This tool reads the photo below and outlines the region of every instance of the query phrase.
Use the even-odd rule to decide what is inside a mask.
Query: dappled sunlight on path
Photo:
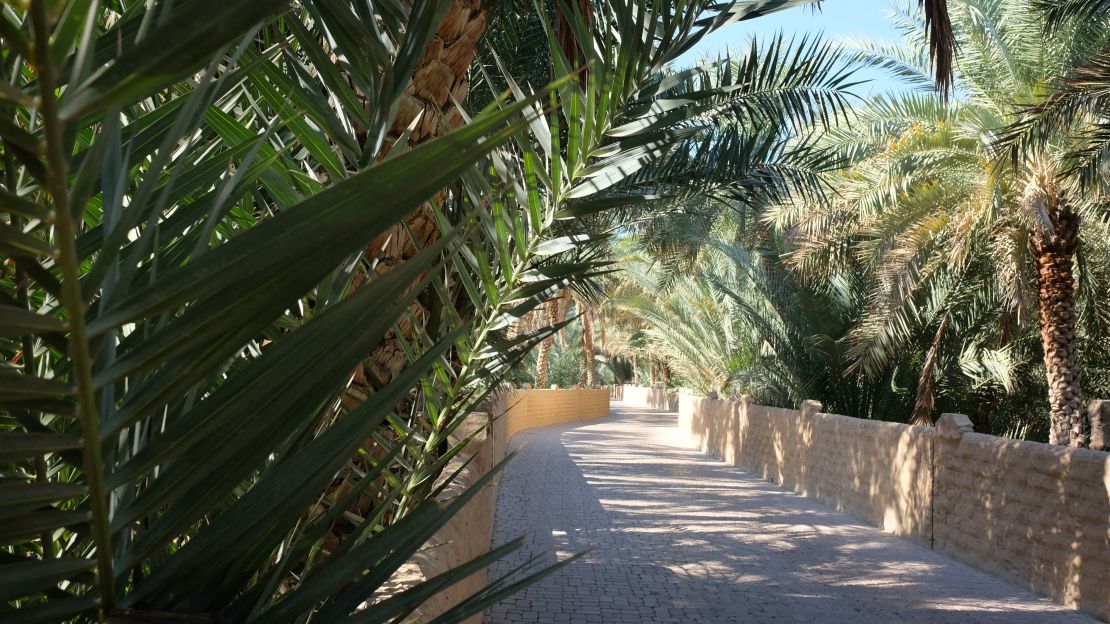
[[[489,623],[712,623],[721,622],[894,623],[1075,624],[1095,621],[905,540],[885,535],[821,504],[786,491],[687,447],[676,426],[675,414],[616,406],[611,418],[526,431],[513,438],[519,453],[504,470],[498,497],[495,545],[526,533],[526,546],[492,568],[491,579],[538,555],[549,563],[588,549],[588,555],[491,609],[486,617]]]

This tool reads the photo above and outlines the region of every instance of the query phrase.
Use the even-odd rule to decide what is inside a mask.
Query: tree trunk
[[[547,387],[547,381],[549,370],[549,365],[550,355],[554,345],[554,335],[550,335],[539,344],[537,352],[537,362],[535,380],[535,388],[539,389]],[[546,312],[546,321],[549,326],[554,325],[558,316],[558,310],[560,303],[560,299],[556,299],[546,302],[544,306]]]
[[[570,290],[564,290],[557,301],[559,307],[557,317],[552,320],[552,325],[561,322],[565,319],[570,307],[571,301]],[[559,344],[561,349],[566,350],[568,346],[566,335],[565,327],[558,331]]]
[[[1050,443],[1078,447],[1088,447],[1090,430],[1082,399],[1082,375],[1077,359],[1076,323],[1073,260],[1077,249],[1079,218],[1062,196],[1054,196],[1050,191],[1046,208],[1053,225],[1051,232],[1035,232],[1030,239],[1030,248],[1037,266],[1037,277],[1043,346],[1049,392],[1050,414]]]
[[[453,0],[431,43],[420,60],[403,98],[383,149],[383,155],[416,119],[420,118],[408,141],[410,146],[415,146],[439,137],[463,125],[463,118],[452,100],[464,101],[469,92],[468,69],[476,54],[478,41],[487,28],[486,15],[479,0]],[[439,239],[439,231],[431,209],[425,205],[408,216],[404,222],[393,225],[380,235],[366,250],[366,257],[377,274],[386,273],[414,256],[419,249]],[[406,356],[400,341],[413,338],[413,327],[406,322],[399,325],[401,336],[391,332],[371,353],[364,363],[364,370],[356,372],[356,381],[379,387],[389,382],[404,365]],[[419,322],[424,322],[425,312],[417,303],[410,311]],[[445,196],[441,194],[435,201],[440,205]]]
[[[583,302],[579,301],[579,305],[581,308],[579,312],[582,324],[583,352],[585,374],[587,387],[593,387],[597,384],[594,350],[592,323],[588,309]]]
[[[478,41],[486,29],[486,15],[479,0],[451,0],[451,4],[426,51],[418,62],[411,81],[399,103],[397,113],[379,156],[384,156],[406,130],[420,117],[407,142],[413,147],[441,136],[463,125],[462,115],[452,100],[464,101],[469,92],[468,69],[476,54]],[[416,336],[416,326],[426,323],[429,314],[420,303],[414,302],[409,308],[408,315],[397,320],[397,325],[371,352],[354,371],[342,403],[350,410],[369,398],[375,390],[389,383],[404,366],[406,357],[401,343]],[[414,257],[417,251],[439,239],[439,230],[431,209],[424,205],[403,221],[390,227],[369,245],[364,253],[373,275],[383,275]],[[349,468],[344,468],[325,499],[327,506],[336,503],[359,480]],[[367,470],[381,448],[371,439],[365,442],[369,456],[359,454],[351,460],[353,464]],[[340,527],[351,523],[342,515],[325,540],[325,550],[330,552],[347,530]],[[373,506],[369,496],[363,494],[349,511],[356,516],[363,516]],[[353,285],[357,289],[372,276],[363,274],[355,277]],[[432,200],[440,206],[446,198],[445,191]]]

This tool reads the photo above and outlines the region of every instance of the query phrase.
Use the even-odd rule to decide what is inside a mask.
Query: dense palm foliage
[[[726,374],[737,392],[751,392],[762,401],[793,403],[813,397],[848,414],[929,423],[941,410],[971,413],[979,429],[1081,446],[1086,443],[1084,398],[1107,395],[1110,270],[1110,214],[1108,210],[1105,57],[1110,37],[1110,15],[1096,2],[1047,3],[1036,9],[1021,1],[950,2],[946,6],[960,54],[948,96],[936,90],[929,60],[935,49],[914,2],[893,18],[906,39],[897,45],[854,42],[853,62],[886,70],[908,86],[899,93],[871,97],[853,110],[851,122],[834,126],[813,145],[829,150],[840,171],[827,175],[829,193],[792,194],[784,201],[729,201],[714,205],[687,203],[677,207],[680,216],[655,219],[642,228],[641,246],[654,256],[665,254],[653,269],[671,290],[643,289],[656,305],[697,301],[678,293],[714,287],[755,311],[706,313],[701,320],[673,309],[667,320],[642,316],[665,356],[681,361],[688,385],[713,385],[692,371],[699,350],[676,351],[677,323],[713,324],[698,335],[713,336],[739,320],[761,329],[734,347],[715,340],[716,360],[745,362]],[[757,380],[769,367],[751,353],[774,353],[773,365],[803,371],[798,383],[775,386]],[[779,336],[788,325],[797,328],[796,348]],[[752,282],[736,284],[738,276],[751,276]]]
[[[314,611],[329,621],[349,617],[468,497],[441,506],[416,500],[435,493],[428,480],[450,455],[412,454],[424,417],[391,413],[451,353],[465,364],[488,347],[458,340],[476,321],[454,318],[455,328],[415,346],[412,364],[369,400],[349,409],[339,403],[350,373],[431,281],[453,278],[445,263],[465,249],[459,241],[480,236],[477,210],[444,221],[442,244],[422,251],[422,261],[352,290],[362,248],[388,226],[488,159],[532,117],[528,101],[490,112],[444,140],[407,151],[395,148],[374,165],[410,71],[443,14],[430,2],[405,14],[384,14],[384,31],[345,5],[303,5],[276,14],[282,3],[122,4],[35,2],[27,12],[4,8],[8,114],[4,127],[4,250],[11,258],[4,285],[4,588],[26,621],[59,621],[81,613],[146,620],[152,613],[215,614],[234,620],[292,621]],[[484,392],[470,372],[465,394],[420,388],[421,401],[451,404],[422,444],[442,439]],[[404,615],[453,577],[434,580],[380,604],[364,621],[386,621]],[[334,477],[360,449],[377,458],[354,487],[320,506]],[[375,504],[357,528],[321,550],[333,522],[368,491]],[[518,291],[528,271],[484,281],[490,297]],[[508,345],[499,355],[510,360],[522,350]],[[543,237],[541,222],[522,245]],[[468,606],[478,611],[499,589]],[[201,15],[215,27],[196,28]]]
[[[474,2],[216,1],[98,3],[33,1],[1,10],[3,147],[0,409],[0,574],[6,606],[0,616],[47,622],[73,619],[375,622],[402,619],[430,595],[516,546],[515,542],[401,593],[368,602],[395,570],[474,493],[437,501],[450,476],[444,469],[465,443],[451,445],[451,434],[521,359],[559,326],[519,323],[560,291],[590,292],[589,280],[606,269],[597,252],[616,223],[663,203],[704,193],[770,198],[813,183],[814,150],[790,132],[844,114],[846,77],[820,45],[780,42],[748,57],[667,72],[668,65],[713,29],[805,1],[559,3],[562,27],[544,7],[504,3],[488,16],[514,26],[492,29],[497,35],[531,30],[543,53],[515,60],[497,37],[469,63],[487,13]],[[442,617],[454,622],[512,592],[519,577],[499,580]],[[388,366],[373,367],[385,344]]]
[[[730,393],[737,391],[740,376],[752,368],[752,354],[745,352],[751,347],[733,303],[717,286],[709,272],[715,269],[706,266],[706,273],[677,281],[665,290],[661,289],[659,270],[645,254],[621,258],[623,269],[622,276],[627,282],[613,292],[614,303],[644,325],[645,356],[669,362],[677,375],[687,387],[703,394],[711,392]],[[724,271],[732,268],[726,265],[719,268]]]
[[[894,369],[878,380],[851,371],[846,342],[865,301],[858,296],[859,284],[847,275],[809,284],[776,261],[783,250],[781,241],[772,239],[755,246],[742,240],[723,241],[728,224],[718,222],[711,237],[700,240],[696,271],[670,271],[643,252],[621,259],[628,268],[611,291],[615,304],[628,313],[620,322],[643,337],[634,351],[644,359],[665,361],[675,374],[674,382],[702,393],[714,392],[727,396],[752,395],[763,404],[790,406],[807,397],[821,397],[827,410],[863,418],[886,418],[906,408],[906,375]],[[643,248],[643,239],[628,239],[627,244]]]
[[[1025,357],[1010,358],[1009,374],[1037,348],[1021,338],[1022,331],[1035,326],[1038,299],[1054,443],[1086,444],[1079,344],[1103,336],[1107,314],[1097,293],[1105,291],[1104,271],[1099,262],[1106,240],[1104,203],[1096,186],[1077,182],[1066,175],[1067,147],[1056,140],[1034,152],[1018,153],[1011,163],[998,162],[995,137],[1028,106],[1044,101],[1045,94],[1105,45],[1110,37],[1105,20],[1069,24],[1044,35],[1044,20],[1023,3],[999,1],[987,3],[949,3],[963,51],[955,79],[959,100],[944,101],[932,94],[910,94],[878,99],[861,112],[858,124],[833,136],[833,144],[856,160],[840,181],[842,202],[807,210],[798,227],[804,242],[793,260],[809,270],[863,262],[876,280],[871,296],[871,312],[862,320],[853,341],[854,360],[871,375],[888,366],[917,336],[933,334],[918,386],[917,418],[931,418],[939,366],[960,364],[966,357],[996,359],[990,352],[1025,350]],[[883,49],[863,49],[861,59],[924,74],[926,68],[912,64],[925,48],[924,35],[913,30],[913,15],[903,18],[903,29],[911,34],[896,57]],[[1078,308],[1073,293],[1072,259],[1082,237],[1087,254],[1081,267]],[[1000,387],[1014,387],[1014,377],[995,380]],[[1094,367],[1104,361],[1096,349]]]

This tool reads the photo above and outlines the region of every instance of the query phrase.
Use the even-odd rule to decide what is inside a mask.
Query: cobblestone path
[[[631,624],[643,622],[683,624],[718,623],[895,624],[899,623],[1022,624],[1098,623],[1091,619],[905,540],[885,535],[815,501],[795,495],[687,447],[676,429],[675,414],[617,407],[610,418],[526,431],[513,440],[519,453],[507,466],[500,485],[496,519],[495,544],[527,534],[526,546],[492,568],[491,580],[537,555],[549,563],[590,548],[588,555],[488,610],[487,623],[515,623]]]

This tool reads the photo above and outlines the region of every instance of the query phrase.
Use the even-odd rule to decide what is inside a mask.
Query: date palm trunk
[[[451,0],[451,4],[431,43],[420,60],[400,104],[382,152],[388,150],[415,120],[416,125],[408,140],[409,146],[415,146],[439,137],[461,126],[464,118],[453,102],[464,101],[469,92],[468,69],[476,54],[478,41],[487,28],[486,14],[479,0]],[[384,232],[366,249],[365,256],[378,275],[383,274],[411,259],[420,249],[439,239],[439,230],[431,208],[425,206],[410,214],[403,223],[395,224]],[[355,376],[355,385],[378,387],[389,382],[404,365],[406,356],[401,342],[412,338],[414,327],[408,321],[402,321],[395,332],[389,334],[371,353]],[[417,302],[409,311],[419,324],[426,320],[426,312]],[[442,194],[434,200],[441,204],[446,194]]]
[[[537,351],[537,360],[535,380],[535,388],[539,389],[547,387],[547,380],[549,372],[550,357],[554,344],[554,335],[550,335],[539,344]],[[555,324],[558,315],[559,299],[555,299],[547,302],[544,306],[545,312],[543,320],[550,326]]]
[[[479,0],[450,0],[450,5],[431,42],[418,63],[398,109],[381,152],[382,157],[412,125],[408,143],[412,148],[446,134],[463,125],[463,117],[453,101],[464,101],[469,91],[468,69],[476,54],[478,41],[486,29],[486,15]],[[405,364],[406,356],[402,344],[415,336],[417,327],[427,322],[428,313],[419,302],[413,302],[404,318],[397,319],[397,326],[373,349],[353,373],[343,403],[349,408],[354,408],[392,380]],[[431,208],[425,206],[411,213],[405,220],[390,227],[367,247],[363,255],[371,268],[372,275],[363,274],[356,276],[353,286],[357,288],[374,276],[385,274],[411,260],[420,249],[436,241],[440,233]],[[344,469],[325,498],[327,505],[336,502],[357,483],[359,478],[351,469]],[[328,552],[337,544],[349,521],[341,516],[324,544]],[[372,506],[368,495],[363,495],[348,512],[361,517]],[[351,462],[365,471],[368,467],[369,456],[358,455]],[[373,457],[375,444],[368,439],[366,447]],[[441,205],[446,193],[441,193],[432,200]]]
[[[593,387],[597,384],[594,349],[592,321],[589,310],[585,303],[579,300],[580,311],[579,312],[582,324],[583,354],[583,366],[585,373],[585,385],[588,387]]]
[[[555,335],[553,334],[540,343],[537,354],[536,383],[537,388],[547,387],[550,359],[554,345]],[[549,326],[553,326],[563,321],[569,308],[570,296],[568,291],[564,291],[546,303],[547,315],[546,321]],[[561,346],[565,346],[565,342],[560,342]]]
[[[1035,232],[1030,239],[1030,249],[1036,263],[1042,339],[1048,386],[1050,409],[1050,443],[1075,447],[1089,446],[1090,428],[1082,397],[1082,372],[1077,359],[1075,294],[1073,263],[1078,244],[1079,217],[1070,207],[1063,196],[1048,192],[1045,207],[1053,226],[1051,231]]]

